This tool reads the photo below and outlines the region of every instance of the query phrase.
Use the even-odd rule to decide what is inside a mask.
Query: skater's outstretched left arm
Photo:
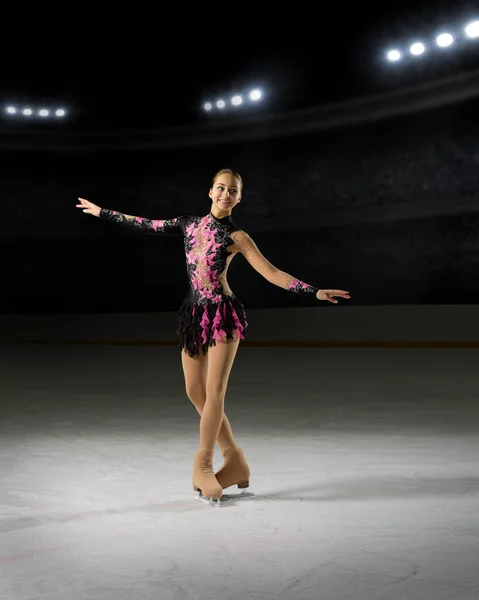
[[[239,250],[244,256],[251,266],[269,282],[289,291],[303,295],[309,296],[313,295],[319,300],[327,300],[333,303],[338,303],[335,297],[339,297],[349,299],[351,295],[347,291],[335,289],[320,289],[299,280],[274,266],[264,257],[251,237],[243,231],[242,236],[238,242],[239,246]]]

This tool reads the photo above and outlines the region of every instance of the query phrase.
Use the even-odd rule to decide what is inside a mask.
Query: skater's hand
[[[82,208],[84,213],[88,214],[92,214],[94,216],[99,217],[101,208],[87,200],[82,198],[78,198],[79,202],[81,203],[76,205],[77,208]]]
[[[331,289],[321,290],[321,289],[317,291],[316,298],[319,300],[327,300],[333,303],[339,303],[334,297],[339,297],[349,299],[350,297],[349,292],[343,290]]]

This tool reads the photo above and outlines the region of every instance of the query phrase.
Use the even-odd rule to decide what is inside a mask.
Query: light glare
[[[242,97],[239,95],[235,95],[234,97],[233,95],[232,101],[231,99],[232,104],[236,106],[241,104],[242,102]]]
[[[221,99],[216,102],[216,106],[221,109],[225,107],[226,104],[224,100]]]
[[[13,107],[10,106],[6,109],[9,114],[16,114],[16,109]]]
[[[260,99],[262,94],[260,90],[252,90],[249,95],[251,100],[255,100],[255,101]]]

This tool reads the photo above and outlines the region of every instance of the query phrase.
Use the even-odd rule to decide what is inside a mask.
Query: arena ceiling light
[[[439,35],[438,35],[436,39],[436,42],[438,46],[443,47],[447,47],[451,45],[454,41],[454,40],[453,36],[449,33],[443,33]]]
[[[479,21],[475,21],[470,23],[466,26],[464,30],[467,36],[471,38],[475,38],[479,37]]]
[[[407,48],[396,47],[388,49],[385,53],[386,59],[390,62],[399,62],[407,52],[414,57],[422,56],[427,50],[431,50],[435,46],[438,48],[448,48],[462,41],[466,43],[468,39],[479,38],[479,21],[476,20],[469,23],[461,29],[457,27],[448,29],[444,31],[440,31],[434,36],[424,40],[418,40],[413,43]]]
[[[420,42],[416,42],[410,46],[410,53],[415,56],[418,56],[424,53],[425,49],[424,43]]]
[[[220,98],[215,101],[208,101],[203,104],[203,110],[206,112],[210,112],[218,109],[223,112],[228,109],[236,109],[240,106],[244,108],[248,107],[248,102],[245,102],[245,97],[254,103],[256,103],[263,98],[263,92],[259,89],[254,89],[246,94],[234,94],[228,99]]]
[[[393,50],[389,50],[387,53],[387,59],[392,62],[394,62],[400,60],[402,55],[401,54],[398,50],[394,49]]]
[[[34,109],[30,107],[19,107],[12,105],[6,106],[4,111],[7,116],[12,117],[19,117],[23,116],[30,117],[39,117],[43,119],[54,117],[58,118],[65,117],[67,113],[64,108],[50,109],[43,107],[39,109]]]

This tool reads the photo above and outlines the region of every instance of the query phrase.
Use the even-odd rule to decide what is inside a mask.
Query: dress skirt
[[[188,298],[184,300],[178,314],[178,345],[180,349],[184,350],[192,357],[198,355],[200,347],[205,355],[209,347],[221,343],[228,342],[238,338],[243,340],[248,326],[245,310],[241,302],[234,296],[222,295],[220,302],[213,302],[209,300],[198,302]]]

